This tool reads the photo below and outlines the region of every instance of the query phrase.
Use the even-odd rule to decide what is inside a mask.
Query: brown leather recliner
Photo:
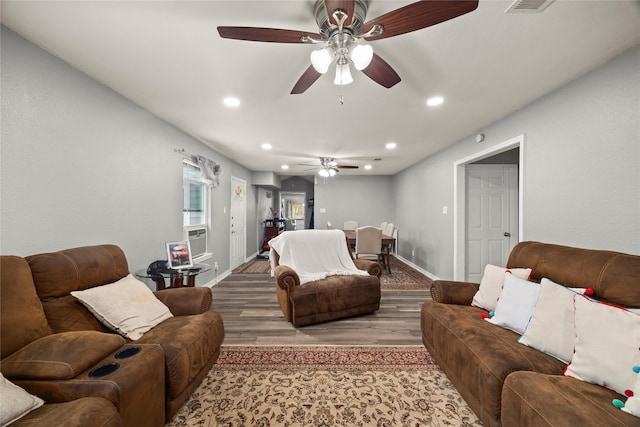
[[[129,274],[127,261],[121,249],[114,245],[99,245],[24,257],[2,256],[2,356],[1,369],[7,378],[31,393],[40,396],[47,402],[63,402],[86,396],[102,396],[115,404],[125,426],[162,425],[169,421],[200,383],[218,357],[224,336],[224,327],[219,313],[210,310],[211,289],[200,287],[162,290],[155,293],[156,297],[168,306],[174,316],[157,325],[136,341],[129,341],[110,331],[69,293],[75,290],[82,290],[115,282]],[[119,369],[100,378],[92,378],[88,375],[94,368],[113,363],[119,364]],[[116,359],[116,353],[130,347],[141,347],[140,353],[124,359]]]
[[[276,285],[277,298],[285,318],[295,326],[303,326],[363,314],[371,313],[379,310],[381,297],[380,278],[382,271],[382,267],[377,261],[358,259],[354,260],[345,237],[345,245],[350,257],[357,269],[366,271],[370,274],[366,276],[356,275],[332,275],[320,280],[300,284],[300,278],[297,272],[289,266],[279,264],[281,255],[272,247],[271,257],[273,262]],[[299,233],[313,231],[321,233],[340,230],[303,230],[284,233]]]

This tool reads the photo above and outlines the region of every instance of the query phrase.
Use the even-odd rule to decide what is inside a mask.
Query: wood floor
[[[420,325],[420,310],[422,303],[430,296],[427,290],[383,291],[380,310],[376,313],[296,328],[285,320],[276,298],[274,279],[267,274],[234,274],[226,278],[213,288],[213,299],[212,308],[222,315],[225,326],[225,337],[224,344],[231,345],[422,345]]]

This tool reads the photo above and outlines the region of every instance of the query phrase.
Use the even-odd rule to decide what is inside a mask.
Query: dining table
[[[395,243],[395,237],[382,234],[382,248],[384,251],[383,253],[385,261],[385,266],[388,272],[391,273],[389,258],[390,258],[390,251]],[[356,241],[356,230],[342,230],[345,234],[349,247],[355,247]]]

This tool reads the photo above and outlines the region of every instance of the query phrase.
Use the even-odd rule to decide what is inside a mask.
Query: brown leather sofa
[[[81,397],[93,396],[108,399],[117,408],[124,426],[160,426],[169,421],[203,379],[218,357],[224,336],[223,322],[219,313],[209,310],[211,303],[211,289],[199,287],[161,290],[154,295],[166,305],[174,316],[157,325],[136,341],[130,341],[110,331],[69,293],[75,290],[82,290],[115,282],[129,274],[128,263],[122,250],[113,244],[77,248],[25,257],[2,256],[1,275],[1,369],[6,378],[49,403],[68,402]],[[91,374],[94,369],[110,364],[119,364],[114,372],[96,378]],[[128,357],[120,358],[122,350],[137,346],[141,351]]]
[[[368,272],[370,276],[361,276],[343,275],[329,276],[324,279],[306,283],[301,286],[299,276],[291,267],[279,264],[280,255],[272,249],[272,257],[275,268],[274,273],[276,284],[277,298],[285,318],[295,326],[302,326],[364,314],[375,312],[380,308],[381,291],[379,278],[382,274],[382,265],[375,261],[357,259],[353,260],[357,268]],[[351,251],[345,238],[345,243],[351,255]]]
[[[424,345],[483,423],[487,427],[498,426],[512,427],[527,426],[640,426],[639,419],[612,406],[612,399],[626,399],[606,388],[563,376],[565,363],[517,342],[518,333],[490,324],[482,319],[483,309],[471,306],[472,299],[479,287],[477,283],[446,281],[433,282],[431,290],[432,300],[423,304],[421,314],[422,337]],[[514,247],[508,261],[507,268],[532,268],[532,281],[539,281],[545,277],[569,287],[593,288],[595,298],[626,307],[640,308],[640,256],[605,251],[581,249],[536,242],[523,242]]]

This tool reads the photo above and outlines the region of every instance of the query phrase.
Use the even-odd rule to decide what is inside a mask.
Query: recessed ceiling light
[[[396,148],[397,146],[398,145],[394,142],[390,142],[385,145],[385,148],[391,150]]]
[[[436,106],[440,105],[444,102],[444,98],[439,96],[434,97],[430,98],[426,102],[428,106]]]
[[[366,170],[370,170],[372,169],[372,165],[368,164],[364,166],[365,171]]]
[[[284,163],[281,167],[281,169],[285,170],[289,169],[289,166],[285,164]]]
[[[230,107],[236,107],[240,105],[240,101],[238,98],[232,97],[227,97],[225,98],[224,99],[224,104]]]
[[[272,149],[272,145],[268,143],[263,143],[261,146],[262,149],[264,150],[268,150]]]

